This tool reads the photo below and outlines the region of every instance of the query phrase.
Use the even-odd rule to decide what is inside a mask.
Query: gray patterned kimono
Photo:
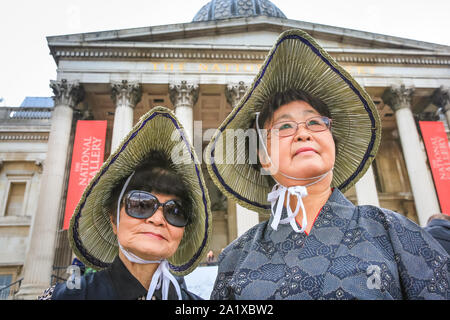
[[[228,246],[219,257],[219,266],[218,275],[210,299],[450,299],[449,278],[449,257],[445,250],[426,232],[417,225],[398,213],[372,206],[355,206],[336,188],[319,214],[309,235],[294,232],[290,225],[279,225],[277,232],[270,227],[271,220],[258,224]]]

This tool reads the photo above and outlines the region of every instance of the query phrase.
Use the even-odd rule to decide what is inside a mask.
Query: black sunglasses
[[[161,204],[157,198],[152,194],[148,192],[139,190],[132,190],[126,194],[124,198],[125,204],[125,211],[130,216],[139,219],[146,219],[152,216],[157,211],[159,207],[163,207],[163,215],[167,222],[172,225],[178,227],[185,227],[189,222],[188,215],[183,208],[182,204],[176,200],[169,200],[166,202]]]

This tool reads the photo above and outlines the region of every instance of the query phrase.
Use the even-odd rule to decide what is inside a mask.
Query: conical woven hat
[[[229,150],[230,145],[226,137],[229,131],[240,129],[245,131],[254,125],[256,111],[260,111],[264,102],[274,93],[294,89],[302,90],[323,101],[328,107],[331,113],[333,134],[338,140],[332,185],[344,192],[358,181],[369,167],[375,156],[379,145],[381,134],[381,125],[379,115],[373,102],[367,93],[315,40],[302,30],[289,30],[281,34],[272,48],[249,89],[241,100],[220,126],[207,148],[207,166],[212,179],[222,192],[244,207],[262,213],[268,213],[270,208],[267,198],[273,184],[273,179],[269,176],[264,176],[250,164],[247,147],[241,138],[232,144],[233,150]],[[226,157],[245,157],[245,162],[236,163]]]
[[[183,275],[190,273],[198,264],[207,252],[210,236],[212,222],[209,197],[200,166],[193,148],[187,139],[186,135],[179,122],[171,111],[162,107],[156,107],[143,116],[124,139],[120,145],[108,158],[86,188],[76,209],[71,219],[69,231],[69,238],[71,246],[76,255],[88,266],[97,269],[106,268],[118,254],[118,245],[117,238],[112,229],[109,217],[109,210],[107,204],[110,199],[111,192],[118,183],[130,175],[152,150],[162,151],[169,159],[173,159],[171,154],[176,153],[178,159],[172,163],[174,170],[179,174],[189,191],[189,197],[192,202],[192,222],[185,227],[184,235],[176,252],[169,260],[169,265],[174,274]]]

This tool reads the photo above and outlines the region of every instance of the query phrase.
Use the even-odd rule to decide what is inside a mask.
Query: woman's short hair
[[[258,124],[260,128],[264,128],[264,126],[268,121],[272,120],[274,112],[282,106],[295,101],[303,101],[307,103],[313,107],[320,115],[325,116],[331,119],[331,115],[329,110],[326,104],[319,99],[315,97],[304,91],[297,89],[289,89],[282,92],[278,92],[269,97],[263,104],[259,117],[259,122]]]
[[[124,196],[128,191],[135,190],[140,190],[168,195],[172,195],[178,198],[181,202],[187,213],[191,214],[191,201],[189,197],[188,189],[182,180],[180,175],[175,172],[171,165],[170,159],[165,156],[163,152],[157,151],[156,150],[151,152],[144,162],[138,166],[125,191]],[[113,222],[116,224],[117,204],[120,193],[128,177],[124,177],[112,190],[110,199],[108,206]]]

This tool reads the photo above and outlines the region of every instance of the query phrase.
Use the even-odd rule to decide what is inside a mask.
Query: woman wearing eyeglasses
[[[172,300],[199,299],[196,295],[188,291],[181,276],[192,272],[205,255],[208,249],[211,221],[209,197],[195,153],[177,119],[168,109],[158,107],[143,116],[117,149],[107,160],[86,189],[72,217],[69,232],[70,244],[76,256],[89,267],[100,271],[80,277],[72,276],[67,282],[59,284],[47,290],[40,299],[154,299]]]
[[[437,242],[417,225],[400,214],[373,206],[355,206],[342,194],[362,177],[375,157],[381,137],[381,123],[375,106],[367,92],[306,33],[300,30],[289,30],[280,35],[246,94],[221,125],[208,146],[208,170],[217,186],[229,197],[244,207],[263,214],[270,214],[270,218],[253,227],[229,245],[219,256],[219,270],[210,299],[446,299],[450,296],[448,267],[449,257]],[[242,144],[225,144],[227,132],[254,130],[259,138],[259,144],[250,149]],[[220,154],[234,154],[248,158],[246,163],[235,164],[221,161]],[[252,162],[250,157],[256,153],[259,161]]]

